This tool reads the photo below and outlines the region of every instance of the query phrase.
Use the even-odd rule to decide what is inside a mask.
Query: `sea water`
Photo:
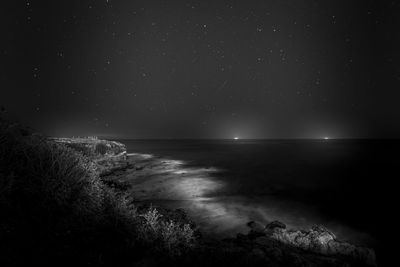
[[[129,153],[141,153],[172,160],[179,160],[186,169],[196,168],[218,170],[211,173],[213,183],[203,183],[203,186],[221,185],[213,190],[203,190],[202,195],[192,199],[166,199],[158,202],[171,208],[184,208],[207,233],[219,234],[227,236],[246,231],[245,223],[251,219],[266,223],[273,220],[280,220],[292,228],[307,228],[315,224],[322,224],[331,229],[340,239],[363,245],[375,246],[380,240],[385,221],[388,216],[387,210],[394,205],[394,197],[397,190],[394,183],[399,177],[400,158],[399,154],[400,142],[395,140],[119,140],[126,145]],[[192,182],[194,187],[202,187],[201,181],[194,175]]]

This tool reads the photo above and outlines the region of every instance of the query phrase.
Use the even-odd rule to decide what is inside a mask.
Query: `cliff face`
[[[100,176],[105,175],[115,170],[124,168],[127,166],[126,155],[127,152],[126,147],[124,144],[114,141],[102,140],[95,138],[53,138],[54,142],[60,143],[64,145],[82,153],[92,159],[95,164],[96,162],[97,170]]]
[[[124,144],[114,141],[102,140],[95,138],[53,138],[51,139],[57,142],[57,143],[61,143],[76,150],[85,154],[85,155],[94,157],[99,156],[116,156],[122,153],[126,153],[126,147]]]

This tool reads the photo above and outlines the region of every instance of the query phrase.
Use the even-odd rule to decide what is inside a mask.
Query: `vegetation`
[[[349,266],[346,261],[305,252],[272,239],[255,235],[251,233],[224,240],[203,239],[183,212],[178,210],[173,211],[141,205],[134,205],[130,197],[102,182],[99,176],[97,167],[85,152],[47,139],[22,126],[8,122],[0,118],[0,266],[42,265],[63,266],[88,265],[101,266],[267,266]],[[96,148],[101,155],[104,148]]]
[[[147,240],[155,244],[159,244],[156,248],[167,251],[171,256],[179,256],[194,246],[195,242],[195,237],[194,232],[189,223],[181,225],[172,220],[168,220],[166,221],[162,220],[163,215],[159,213],[157,209],[151,207],[145,214],[139,216],[144,217],[144,224],[141,226],[144,228],[140,233],[144,234],[143,240]]]
[[[62,144],[58,144],[19,125],[0,119],[0,252],[1,262],[3,266],[31,263],[66,265],[81,263],[96,265],[124,264],[139,261],[148,256],[156,253],[162,258],[171,258],[188,252],[194,246],[195,240],[190,224],[165,219],[155,208],[142,208],[140,213],[128,196],[116,192],[101,181],[93,162],[84,154]],[[96,151],[102,152],[104,148],[96,146]]]
[[[95,145],[95,152],[96,154],[105,155],[107,152],[107,145],[103,143],[99,143]]]

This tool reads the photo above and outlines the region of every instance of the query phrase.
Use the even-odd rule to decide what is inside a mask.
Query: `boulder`
[[[308,237],[310,240],[310,245],[312,250],[318,251],[326,254],[328,251],[328,242],[336,240],[336,236],[331,232],[327,229],[325,227],[316,225],[312,227],[308,235]]]
[[[277,228],[279,228],[286,229],[286,225],[283,223],[279,221],[272,221],[272,222],[266,225],[265,228],[265,229],[270,230]]]

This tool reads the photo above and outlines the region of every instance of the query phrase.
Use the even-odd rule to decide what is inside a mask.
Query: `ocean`
[[[166,199],[158,202],[170,207],[188,209],[190,214],[209,232],[214,232],[229,236],[239,231],[245,231],[245,221],[255,220],[265,223],[274,220],[280,220],[292,228],[307,228],[314,224],[322,224],[332,230],[340,239],[362,245],[377,247],[382,246],[385,236],[383,232],[394,211],[394,201],[397,191],[395,181],[399,178],[400,156],[400,141],[396,140],[118,140],[126,145],[129,153],[150,154],[156,157],[180,161],[188,170],[197,168],[218,170],[210,174],[213,180],[219,186],[213,190],[202,190],[201,196],[196,196],[203,201],[194,207],[190,199],[178,200]]]

